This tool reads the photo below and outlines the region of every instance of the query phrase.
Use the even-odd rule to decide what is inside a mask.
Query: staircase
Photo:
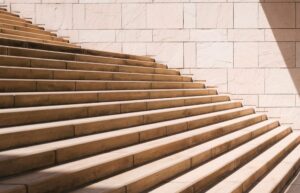
[[[221,95],[213,88],[207,88],[203,82],[195,82],[189,77],[181,76],[179,72],[168,68],[163,64],[156,63],[154,59],[146,57],[84,49],[70,43],[66,40],[1,8],[0,13],[0,152],[0,193],[52,193],[63,192],[86,193],[124,193],[143,192],[162,193],[175,192],[194,193],[198,192],[221,193],[240,193],[244,192],[259,193],[283,192],[300,167],[300,134],[274,120],[269,120],[264,113],[255,113],[254,107],[244,107],[240,101],[232,101],[228,95]]]

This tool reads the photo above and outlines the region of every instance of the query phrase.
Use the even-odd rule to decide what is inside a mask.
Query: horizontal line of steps
[[[21,67],[14,67],[0,66],[0,78],[5,79],[43,79],[66,80],[104,80],[127,81],[155,81],[178,82],[192,82],[192,78],[190,77],[175,75],[152,74],[136,73],[117,72],[95,71],[74,70],[64,69],[66,70],[60,69],[47,69],[43,68]]]
[[[0,19],[5,19],[14,21],[27,23],[32,24],[32,22],[21,18],[14,15],[2,14],[4,13],[0,12]]]
[[[70,43],[59,40],[50,40],[38,38],[26,36],[15,35],[13,34],[4,33],[0,32],[0,37],[5,38],[13,38],[13,39],[29,41],[41,43],[50,43],[54,45],[66,45],[70,47],[78,47],[77,45],[71,44]]]
[[[4,19],[0,18],[0,23],[8,24],[18,26],[31,28],[36,29],[40,29],[44,30],[44,28],[42,27],[37,26],[27,22],[8,20],[10,19]]]
[[[61,52],[42,50],[16,47],[4,46],[0,46],[0,54],[3,55],[18,56],[22,56],[36,58],[56,59],[59,60],[69,60],[87,62],[103,63],[116,64],[124,65],[139,66],[149,67],[162,68],[167,68],[166,65],[160,64],[153,62],[144,61],[127,59],[114,58],[99,56],[88,55],[82,54],[78,54]]]
[[[33,33],[40,34],[49,35],[55,37],[57,37],[57,35],[51,32],[39,29],[30,28],[21,26],[17,26],[8,24],[0,23],[0,28],[4,28],[8,29],[21,31]]]
[[[273,129],[278,126],[278,123],[269,121],[265,121],[255,125],[238,128],[241,130],[235,131],[234,129],[229,132],[225,132],[222,137],[210,141],[205,143],[182,151],[164,158],[142,166],[112,177],[94,184],[76,192],[83,192],[90,189],[100,193],[117,192],[125,189],[129,192],[142,192],[146,191],[162,182],[167,180],[202,164],[232,149]],[[202,128],[204,133],[207,128]]]
[[[152,159],[158,158],[189,147],[221,136],[239,129],[262,121],[267,118],[263,115],[258,115],[254,116],[251,116],[239,118],[241,122],[237,122],[237,120],[232,120],[214,125],[193,130],[174,135],[178,131],[176,126],[168,125],[168,129],[169,133],[162,133],[162,126],[154,125],[149,125],[139,128],[138,127],[122,130],[70,139],[33,146],[0,152],[0,166],[1,172],[0,177],[4,177],[8,175],[16,174],[41,167],[56,165],[67,162],[109,151],[119,148],[141,143],[140,145],[128,147],[128,152],[134,151],[136,156],[135,163],[139,165]],[[270,128],[278,126],[278,122],[268,121],[268,128]],[[125,150],[117,150],[122,154]],[[148,141],[155,138],[157,140]],[[29,163],[36,163],[33,165]]]
[[[113,102],[91,103],[86,104],[68,105],[51,106],[39,107],[32,107],[12,109],[5,109],[0,111],[0,127],[9,126],[13,126],[25,124],[30,124],[64,120],[68,120],[78,118],[91,117],[123,113],[143,111],[160,109],[178,107],[194,105],[205,104],[214,104],[218,105],[218,102],[224,102],[230,100],[228,96],[224,95],[213,95],[215,96],[185,97],[180,98],[154,99]]]
[[[122,90],[100,91],[90,91],[50,92],[14,93],[0,93],[0,107],[3,108],[22,107],[35,106],[56,105],[67,104],[90,103],[99,102],[120,101],[135,100],[148,99],[169,98],[182,97],[195,96],[216,95],[217,91],[214,89],[156,89],[148,90]]]
[[[146,163],[167,155],[173,152],[177,152],[184,149],[186,147],[191,147],[192,143],[191,141],[183,143],[170,143],[163,148],[163,150],[143,150],[143,147],[152,142],[145,143],[121,149],[107,153],[61,165],[35,172],[30,173],[17,177],[1,181],[0,184],[25,184],[30,192],[61,192],[76,188],[87,183],[93,182],[107,176],[121,172]],[[254,147],[260,147],[261,149],[277,139],[281,138],[288,134],[291,131],[287,129],[277,129],[274,131],[269,132],[258,139],[264,138],[266,140],[255,143]],[[253,129],[247,132],[243,132],[243,136],[239,138],[236,136],[239,140],[235,140],[236,138],[224,144],[223,148],[230,148],[229,144],[231,144],[231,148],[243,142],[252,139],[252,136],[255,137],[254,133],[260,133],[267,129],[264,128],[262,129]],[[212,152],[219,149],[214,147],[209,146],[208,151]],[[191,159],[183,163],[188,167],[191,162]],[[255,149],[252,144],[251,149]],[[218,155],[217,150],[214,154]],[[178,136],[173,136],[173,139]],[[201,138],[199,140],[201,144]],[[195,140],[195,145],[197,144]]]
[[[108,132],[123,129],[126,134],[126,128],[136,127],[129,131],[137,130],[141,131],[146,130],[146,134],[139,136],[145,140],[159,137],[161,135],[168,135],[209,125],[253,114],[254,110],[248,107],[243,107],[241,108],[237,108],[204,114],[202,113],[196,113],[192,115],[180,117],[177,116],[178,120],[174,120],[175,117],[169,117],[157,118],[155,113],[133,113],[122,115],[116,115],[107,117],[88,119],[79,119],[72,121],[65,121],[32,125],[13,127],[9,127],[0,129],[0,137],[1,141],[0,148],[2,150],[48,142],[58,140],[69,138],[78,137],[91,134],[95,134],[103,132]],[[158,119],[155,119],[150,120],[151,116]]]
[[[32,79],[0,79],[0,92],[30,92],[63,91],[86,91],[109,90],[128,90],[151,89],[182,89],[203,88],[206,86],[202,83],[188,82],[170,82],[148,81],[112,81],[78,80],[54,80]]]
[[[5,28],[6,27],[1,27],[0,29],[0,33],[15,35],[19,36],[32,37],[36,39],[48,40],[55,41],[68,42],[68,40],[54,36],[53,36],[46,34],[42,34],[31,32],[22,31],[13,29]]]
[[[193,169],[189,172],[182,175],[149,192],[153,193],[164,192],[164,193],[173,192],[172,189],[176,189],[177,192],[202,192],[212,185],[216,183],[225,176],[229,174],[236,169],[248,162],[255,157],[261,153],[269,147],[286,137],[289,143],[293,143],[298,137],[298,135],[290,134],[292,132],[291,128],[285,126],[281,126],[253,140],[205,164],[200,166]]]
[[[53,60],[37,58],[22,57],[14,56],[8,56],[0,55],[0,66],[21,67],[43,68],[54,69],[62,69],[75,70],[96,71],[100,71],[121,72],[136,73],[155,74],[176,75],[180,75],[180,72],[178,70],[161,68],[146,67],[136,66],[131,66],[115,64],[111,64],[97,63],[87,62],[69,61]]]
[[[209,193],[227,193],[238,192],[243,193],[248,192],[255,185],[257,181],[265,176],[271,169],[275,167],[277,163],[281,160],[294,148],[299,144],[300,140],[300,134],[296,134],[289,136],[291,138],[286,138],[276,144],[251,161],[223,180],[211,189],[206,192]],[[265,185],[260,187],[258,186],[253,189],[261,190],[258,193],[262,193],[275,192],[273,191],[267,191],[268,184],[263,184]],[[298,147],[298,153],[293,154],[295,158],[298,157],[298,161],[300,159],[299,155],[300,152]],[[279,175],[273,175],[272,181],[274,182],[274,177]]]
[[[300,164],[300,145],[299,145],[291,152],[267,175],[251,190],[250,189],[249,193],[262,193],[260,192],[269,193],[281,193],[286,187],[286,186],[293,177],[299,172]],[[297,193],[298,190],[293,193]],[[286,192],[289,193],[289,191]]]
[[[6,38],[0,37],[0,44],[4,46],[13,46],[26,48],[37,49],[52,51],[76,53],[79,54],[85,54],[95,56],[99,56],[117,58],[124,59],[137,60],[149,62],[155,62],[155,59],[153,59],[149,57],[143,56],[139,56],[127,54],[110,52],[105,51],[101,51],[89,49],[81,48],[77,46],[77,47],[71,44],[61,45],[56,45],[48,43],[30,42],[32,41],[19,40],[10,38]],[[9,25],[7,24],[1,24],[1,22],[0,21],[0,26],[3,25]],[[48,33],[52,33],[45,31],[41,30],[43,32]],[[38,30],[40,29],[32,29],[34,30]],[[14,27],[17,28],[19,27]]]

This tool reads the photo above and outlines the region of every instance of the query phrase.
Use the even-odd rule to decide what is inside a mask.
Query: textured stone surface
[[[300,38],[300,4],[291,0],[267,0],[263,1],[257,0],[125,0],[41,0],[2,0],[12,11],[21,11],[21,15],[29,18],[38,23],[45,23],[45,27],[58,30],[58,34],[64,36],[70,36],[70,41],[79,43],[83,46],[89,48],[143,55],[152,55],[160,62],[167,63],[169,67],[181,69],[183,73],[194,74],[196,79],[207,79],[209,83],[219,86],[222,92],[229,92],[245,100],[246,104],[256,104],[276,109],[300,108],[298,96],[300,92],[300,83],[298,69],[300,65]],[[292,103],[284,99],[295,97],[296,102]],[[276,107],[276,101],[283,99],[280,107]],[[246,86],[246,90],[240,89],[241,85]],[[300,128],[300,124],[295,127]]]

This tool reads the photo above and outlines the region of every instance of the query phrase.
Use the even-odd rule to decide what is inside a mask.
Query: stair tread
[[[78,61],[83,61],[94,62],[96,61],[102,63],[118,64],[134,66],[147,66],[163,68],[167,68],[165,65],[156,63],[157,62],[144,61],[132,59],[117,58],[113,58],[105,56],[101,56],[91,55],[79,53],[74,53],[58,51],[46,50],[38,49],[26,48],[10,46],[0,46],[0,49],[4,50],[5,49],[4,55],[8,55],[7,50],[9,51],[9,55],[22,56],[37,58],[44,58],[62,60],[66,60],[70,59]],[[31,55],[34,54],[34,56]]]
[[[241,190],[246,193],[256,181],[267,173],[268,170],[272,168],[274,164],[282,158],[280,157],[284,157],[284,151],[289,151],[287,150],[292,148],[288,146],[295,146],[298,142],[299,144],[300,134],[294,133],[288,138],[286,138],[280,141],[276,144],[242,167],[209,190],[208,189],[207,193],[218,193],[220,192],[229,193]],[[297,157],[300,161],[300,156],[296,156],[297,154],[293,153],[294,157]],[[271,191],[265,191],[266,189],[263,190],[258,191],[266,193]],[[271,180],[274,182],[274,177],[278,175],[271,175],[273,176]],[[298,148],[298,153],[300,153],[300,148]],[[287,156],[285,159],[289,159]],[[226,187],[226,189],[223,188]],[[293,143],[290,142],[295,142]]]
[[[212,98],[227,97],[229,96],[225,94],[221,94],[219,95],[215,95],[195,96],[190,96],[182,97],[168,98],[148,99],[137,100],[123,101],[102,102],[90,103],[73,104],[57,105],[45,106],[27,107],[15,108],[1,109],[0,114],[10,113],[21,112],[35,111],[46,110],[57,109],[72,108],[87,107],[100,106],[105,105],[124,104],[136,103],[145,102],[159,102],[170,101],[175,102],[180,100],[199,99]],[[185,105],[183,106],[187,106],[189,105]]]
[[[60,165],[45,169],[41,171],[31,172],[33,173],[26,174],[13,178],[2,181],[1,184],[10,183],[14,183],[19,184],[22,180],[22,183],[30,183],[30,179],[34,180],[36,184],[36,180],[41,181],[50,178],[56,177],[56,175],[64,175],[64,173],[70,173],[94,167],[98,165],[104,164],[106,162],[110,162],[114,160],[129,156],[134,156],[134,155],[138,156],[140,152],[145,152],[150,149],[152,149],[156,146],[162,145],[166,143],[171,143],[170,141],[178,140],[179,135],[187,135],[187,132],[182,134],[178,134],[174,136],[168,137],[154,141],[147,142],[142,144],[139,144],[134,146],[128,147],[102,154],[72,162]],[[57,173],[54,175],[50,173],[55,171],[59,171],[60,169],[61,173]],[[195,133],[198,130],[193,130],[195,131],[190,131]],[[160,140],[161,144],[156,142]],[[208,145],[206,146],[209,148],[212,146]],[[35,178],[38,177],[38,179]],[[244,133],[246,132],[241,132]]]
[[[213,174],[230,163],[234,163],[235,160],[242,156],[247,152],[253,151],[253,149],[257,149],[258,144],[262,143],[271,139],[277,134],[285,131],[290,128],[286,126],[281,126],[239,147],[213,160],[201,166],[196,168],[191,171],[180,176],[153,190],[149,192],[153,193],[158,192],[162,192],[166,193],[168,192],[172,192],[172,188],[176,187],[176,191],[182,191],[188,189],[186,188],[194,187],[195,184],[198,183],[206,177]],[[237,165],[234,167],[238,167]]]
[[[191,160],[196,157],[202,155],[208,151],[208,150],[216,148],[231,141],[237,140],[242,137],[257,130],[262,127],[272,123],[274,121],[263,121],[265,122],[258,123],[254,125],[246,127],[228,134],[223,135],[223,136],[190,148],[184,150],[169,156],[161,159],[128,171],[99,182],[85,188],[90,189],[96,188],[100,189],[103,187],[111,188],[107,190],[103,190],[103,192],[107,192],[122,188],[126,186],[130,185],[142,179],[155,174],[159,173],[172,166],[181,162]],[[211,126],[202,128],[202,132],[206,132],[206,128],[210,128]],[[207,155],[207,159],[211,156]],[[234,144],[233,146],[230,148],[234,148]],[[214,156],[210,157],[213,158]],[[195,166],[189,166],[194,167]]]
[[[54,69],[44,68],[28,67],[4,66],[0,65],[0,78],[18,79],[22,79],[24,76],[30,79],[34,78],[35,75],[37,79],[64,79],[64,75],[68,77],[64,80],[73,80],[71,79],[80,80],[83,78],[86,80],[122,80],[122,77],[118,79],[118,76],[134,76],[133,79],[138,77],[141,81],[145,81],[150,78],[153,81],[168,81],[175,82],[179,81],[184,82],[192,82],[192,79],[189,77],[177,75],[154,74],[129,72],[114,72],[102,71],[84,70],[62,69]],[[66,75],[72,75],[72,73],[74,77],[70,76],[69,77]],[[17,73],[16,70],[20,70]],[[168,80],[169,77],[172,80]],[[127,77],[123,77],[124,79]]]
[[[289,173],[295,174],[297,170],[298,172],[300,160],[300,145],[298,145],[295,149],[286,156],[274,169],[270,171],[270,173],[263,178],[253,189],[248,192],[253,193],[258,193],[262,192],[266,193],[270,193],[276,190],[277,186],[280,185],[281,181],[288,176],[288,172]],[[299,137],[300,136],[299,132],[294,134]],[[279,192],[280,190],[281,189],[277,190]]]
[[[66,60],[45,59],[41,58],[35,58],[16,56],[11,56],[1,55],[0,57],[3,62],[1,62],[2,67],[3,66],[17,67],[18,66],[34,68],[39,68],[44,69],[42,68],[55,69],[73,70],[94,71],[103,71],[122,72],[126,72],[130,70],[138,70],[138,73],[148,73],[152,72],[154,74],[163,74],[180,75],[179,71],[172,69],[155,68],[151,67],[137,66],[131,66],[116,64],[97,63]],[[23,63],[16,63],[16,61],[21,62]]]
[[[129,150],[132,147],[128,147],[127,151],[122,149],[113,151],[108,153],[106,153],[92,157],[87,158],[69,163],[64,164],[46,169],[40,171],[34,172],[2,181],[1,180],[0,184],[14,183],[15,184],[27,184],[30,188],[30,186],[35,184],[42,183],[46,180],[53,180],[53,178],[68,177],[72,178],[72,174],[78,173],[89,169],[94,168],[100,165],[104,165],[106,162],[110,162],[115,159],[126,157],[131,157],[133,152]],[[270,131],[270,132],[263,136],[264,138],[269,137],[274,137],[274,135],[283,132],[284,129],[276,129],[275,132]],[[253,148],[253,144],[255,147],[259,143],[254,143],[247,149]],[[98,176],[91,178],[98,178]],[[67,182],[62,182],[63,184]],[[58,185],[56,188],[60,186]],[[76,176],[73,177],[76,178]]]
[[[65,150],[72,147],[97,141],[108,139],[119,136],[131,134],[136,133],[141,133],[158,127],[162,127],[162,125],[152,124],[139,127],[134,127],[118,131],[115,131],[87,136],[47,143],[39,145],[32,146],[10,150],[0,152],[0,163],[4,161],[15,159],[19,159],[23,156],[27,156],[45,152],[50,151],[54,151]],[[195,129],[181,133],[168,136],[162,136],[162,138],[147,142],[148,141],[141,141],[137,145],[129,147],[125,147],[127,152],[136,152],[136,153],[159,147],[167,144],[174,143],[178,141],[191,138],[195,136],[203,135],[208,132],[219,130],[224,127],[235,124],[239,121],[244,121],[256,117],[263,116],[260,114],[256,114],[254,115],[233,119],[232,120],[214,124],[212,125]],[[263,122],[263,124],[256,124],[257,127],[261,125],[274,123],[277,122],[268,120]],[[164,122],[163,125],[168,126],[171,122]],[[121,152],[125,151],[124,148]],[[217,141],[221,141],[218,138]],[[213,145],[213,142],[209,143]],[[209,145],[203,147],[209,147]],[[244,133],[243,131],[239,133]],[[226,133],[225,131],[222,132]]]

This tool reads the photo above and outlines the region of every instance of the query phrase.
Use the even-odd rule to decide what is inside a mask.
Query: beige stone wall
[[[154,55],[158,60],[168,63],[169,67],[182,69],[185,74],[193,73],[196,79],[207,79],[209,84],[217,85],[220,91],[234,94],[236,98],[244,98],[246,104],[255,105],[269,111],[271,116],[281,116],[283,122],[294,123],[296,128],[300,128],[300,99],[298,95],[300,91],[300,67],[300,44],[300,17],[300,2],[291,0],[142,0],[0,0],[0,2],[8,4],[12,11],[20,11],[23,16],[32,18],[35,23],[45,24],[46,28],[58,30],[58,34],[70,36],[72,41],[87,47],[143,55]]]

